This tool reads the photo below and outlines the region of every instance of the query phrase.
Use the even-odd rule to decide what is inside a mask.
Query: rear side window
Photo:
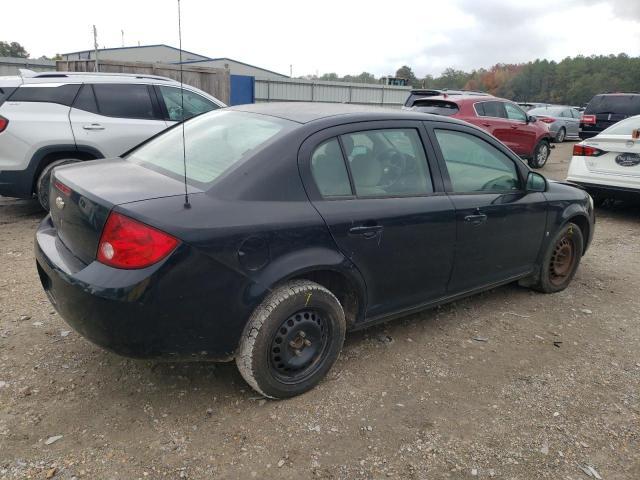
[[[333,138],[324,142],[317,147],[312,155],[311,162],[311,168],[314,179],[321,194],[324,197],[347,196],[352,194],[348,174],[343,156],[337,139]]]
[[[475,108],[478,115],[482,116],[500,118],[507,118],[505,107],[503,102],[492,101],[488,102],[481,102],[474,104]]]
[[[96,84],[92,86],[94,90],[99,112],[103,115],[121,118],[146,119],[155,119],[156,117],[147,85],[137,84]]]
[[[12,94],[15,89],[15,87],[0,87],[0,105]]]
[[[93,113],[99,114],[96,101],[92,86],[88,84],[84,84],[82,88],[75,101],[72,107],[82,110]]]
[[[640,95],[630,95],[617,94],[613,95],[596,95],[587,105],[584,113],[589,114],[621,114],[629,116],[640,114]]]
[[[433,192],[433,187],[425,153],[417,130],[411,129],[380,129],[347,134],[341,137],[357,196],[362,197],[385,197],[421,195]]]
[[[436,114],[440,115],[449,116],[454,115],[459,112],[459,108],[457,103],[438,100],[418,100],[414,103],[413,110],[421,112]]]
[[[30,85],[24,85],[16,89],[10,97],[10,101],[21,102],[35,102],[54,103],[69,106],[71,105],[81,85],[77,84],[54,85],[50,84],[32,84]]]

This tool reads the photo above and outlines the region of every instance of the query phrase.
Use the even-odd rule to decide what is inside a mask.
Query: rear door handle
[[[93,124],[89,124],[83,125],[83,127],[82,128],[86,130],[103,130],[106,128],[100,124],[94,123]]]
[[[473,225],[479,225],[486,222],[487,220],[487,215],[482,213],[475,213],[477,214],[468,215],[464,217],[465,222],[471,223]]]
[[[486,127],[490,127],[492,125],[489,123],[484,123],[483,121],[482,125]]]
[[[383,225],[362,225],[360,226],[353,227],[349,229],[349,234],[354,235],[362,235],[367,238],[373,237],[379,232],[383,230]]]

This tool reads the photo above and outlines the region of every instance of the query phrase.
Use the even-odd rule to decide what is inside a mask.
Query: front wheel
[[[539,280],[533,287],[536,290],[546,293],[554,293],[565,289],[571,282],[578,268],[582,256],[584,244],[584,239],[580,229],[575,223],[568,223],[556,233],[550,242],[544,255],[541,266]]]
[[[48,212],[50,208],[49,201],[50,181],[52,172],[55,167],[71,163],[77,162],[80,160],[72,159],[62,159],[51,162],[44,168],[37,179],[35,191],[36,196],[42,208]]]
[[[536,169],[541,168],[546,164],[550,154],[550,146],[548,140],[541,140],[537,145],[529,162],[529,164],[531,167]]]
[[[343,308],[338,300],[329,290],[314,282],[303,280],[294,280],[274,289],[252,314],[245,328],[236,357],[236,364],[245,381],[259,393],[267,397],[278,399],[291,397],[304,393],[318,384],[337,360],[345,338],[346,324]]]

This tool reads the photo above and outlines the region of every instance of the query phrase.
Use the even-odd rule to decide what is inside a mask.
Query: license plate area
[[[640,155],[635,153],[623,153],[616,156],[615,161],[617,164],[623,167],[632,167],[636,166],[640,164]]]

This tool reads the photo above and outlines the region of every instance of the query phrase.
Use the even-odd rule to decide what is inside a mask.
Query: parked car
[[[549,104],[537,102],[517,102],[517,103],[523,110],[527,112],[531,110],[532,109],[542,107],[549,105]]]
[[[470,96],[466,95],[456,96],[441,95],[442,96],[419,99],[414,102],[413,110],[447,116],[467,121],[487,131],[496,137],[520,156],[527,159],[531,168],[542,168],[546,163],[550,154],[550,142],[552,138],[547,125],[543,122],[537,122],[536,117],[528,115],[516,104],[508,100],[490,96]]]
[[[568,173],[567,180],[580,185],[587,189],[598,206],[608,198],[640,198],[640,115],[636,115],[613,125],[593,137],[575,145],[573,149],[573,155]]]
[[[528,115],[534,115],[538,120],[548,124],[550,133],[553,137],[555,142],[561,143],[568,138],[574,140],[579,139],[579,121],[581,115],[580,111],[572,107],[567,106],[550,105],[534,108],[528,111]]]
[[[168,78],[150,75],[60,72],[25,72],[22,76],[0,77],[0,138],[0,196],[27,198],[35,195],[44,209],[49,210],[48,197],[50,176],[53,168],[66,163],[117,156],[182,119],[180,84]],[[225,106],[222,102],[202,91],[190,86],[184,86],[184,117],[188,117]]]
[[[462,95],[485,96],[489,96],[489,94],[479,91],[451,89],[412,89],[402,109],[407,110],[414,106],[415,100],[431,97],[444,95],[453,96]]]
[[[581,139],[587,139],[593,137],[614,124],[628,117],[640,114],[640,94],[636,93],[610,93],[596,95],[591,99],[585,108],[580,120],[580,131],[579,135]]]
[[[339,354],[347,330],[361,328],[517,280],[541,292],[557,292],[568,286],[593,235],[594,216],[590,198],[582,189],[550,181],[530,170],[513,152],[487,133],[466,123],[440,116],[339,104],[269,103],[238,106],[201,115],[185,122],[186,154],[183,161],[182,128],[170,129],[120,158],[58,167],[54,170],[50,212],[36,232],[36,260],[41,282],[55,308],[72,327],[98,345],[128,356],[226,360],[234,358],[242,375],[251,386],[266,397],[285,398],[309,390],[325,376]]]

